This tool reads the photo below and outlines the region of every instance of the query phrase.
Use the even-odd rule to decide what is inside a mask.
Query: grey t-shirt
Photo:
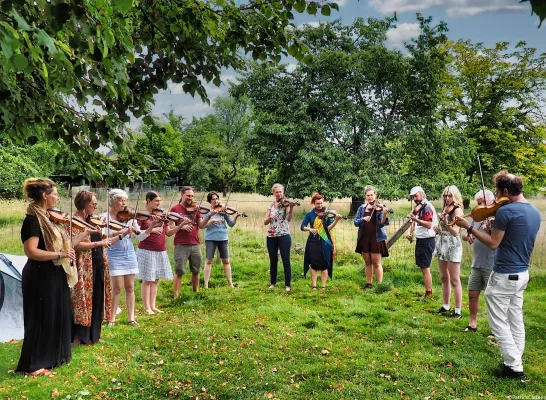
[[[476,239],[473,244],[473,253],[472,268],[481,269],[492,270],[494,262],[495,250],[492,250]],[[483,228],[482,222],[471,221],[471,226],[472,224],[474,230],[479,230],[483,232],[487,232]]]

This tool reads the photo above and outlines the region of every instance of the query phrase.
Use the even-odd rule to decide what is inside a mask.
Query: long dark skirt
[[[50,369],[61,365],[71,360],[71,329],[72,317],[70,291],[68,286],[65,272],[61,266],[54,266],[51,261],[39,263],[29,259],[23,271],[22,278],[23,307],[24,321],[24,340],[17,369],[18,372],[33,372],[42,368]]]
[[[83,325],[73,324],[73,329],[72,333],[73,339],[78,336],[82,344],[92,344],[98,342],[101,336],[102,318],[104,307],[104,292],[105,288],[104,275],[104,269],[102,253],[93,251],[93,258],[92,262],[93,268],[93,288],[92,309],[91,326],[88,327]],[[99,256],[95,257],[95,253],[99,253]]]
[[[307,243],[310,260],[310,264],[312,269],[319,271],[326,270],[328,269],[328,263],[324,256],[322,246],[320,241],[320,237],[317,235],[309,235]]]

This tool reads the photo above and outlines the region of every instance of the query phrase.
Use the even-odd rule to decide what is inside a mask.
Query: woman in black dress
[[[324,197],[318,193],[313,193],[310,204],[314,206],[310,211],[306,213],[300,227],[301,231],[306,231],[310,233],[307,240],[304,257],[304,276],[310,268],[311,270],[312,289],[317,289],[317,277],[320,270],[322,289],[325,289],[328,275],[331,279],[333,274],[334,246],[333,238],[331,232],[338,222],[342,217],[338,214],[333,218],[328,217],[323,203]]]
[[[383,257],[388,257],[388,250],[386,244],[386,238],[387,238],[385,226],[388,225],[388,209],[376,203],[376,189],[372,186],[367,186],[365,190],[366,202],[358,208],[354,221],[355,226],[359,228],[355,252],[361,254],[365,262],[366,284],[365,289],[372,288],[373,274],[375,272],[377,282],[381,284],[383,276],[383,271],[381,261]]]
[[[75,261],[75,254],[64,232],[64,227],[59,223],[51,221],[48,209],[53,208],[58,199],[57,189],[51,180],[30,178],[24,182],[24,194],[30,203],[21,230],[21,239],[24,245],[24,252],[28,260],[23,270],[22,282],[24,324],[24,340],[17,370],[35,376],[48,374],[50,369],[70,361],[71,357],[71,314],[70,289],[77,281],[77,273],[75,267],[70,263]],[[75,244],[89,233],[83,232],[73,239]]]

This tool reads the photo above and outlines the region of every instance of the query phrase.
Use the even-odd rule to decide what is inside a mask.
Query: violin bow
[[[227,205],[229,201],[231,193],[232,193],[232,190],[230,190],[230,193],[229,191],[228,196],[224,205],[224,210],[228,209],[227,208]]]
[[[135,211],[132,225],[134,226],[134,224],[136,221],[138,209],[139,200],[141,195],[142,189],[142,185],[139,189],[138,196],[137,194],[137,199],[135,207]]]
[[[106,197],[107,207],[107,225],[106,229],[108,233],[108,237],[107,239],[109,244],[110,236],[110,213],[109,194],[110,190],[107,186],[106,190],[107,198]]]
[[[484,205],[487,205],[487,203],[485,189],[483,174],[481,166],[481,163],[479,154],[478,153],[477,158],[480,175],[482,188],[484,199]]]
[[[73,225],[73,220],[72,222],[73,214],[73,210],[72,191],[72,186],[73,185],[69,184],[68,193],[70,201],[70,220],[69,224],[70,240],[70,244],[72,249],[74,248],[73,241],[73,231],[72,233]],[[70,264],[73,265],[73,261],[71,259]]]
[[[195,223],[201,206],[206,194],[206,190],[203,191],[203,196],[202,196],[194,215],[193,214],[193,219],[192,223]]]

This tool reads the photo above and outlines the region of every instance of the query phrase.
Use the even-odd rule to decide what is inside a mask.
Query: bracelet
[[[473,227],[471,224],[467,229],[467,233],[468,235],[472,234]]]
[[[56,261],[59,261],[61,257],[60,252],[57,253],[57,257]]]
[[[118,238],[120,242],[123,238],[121,234],[119,234],[118,237]]]

